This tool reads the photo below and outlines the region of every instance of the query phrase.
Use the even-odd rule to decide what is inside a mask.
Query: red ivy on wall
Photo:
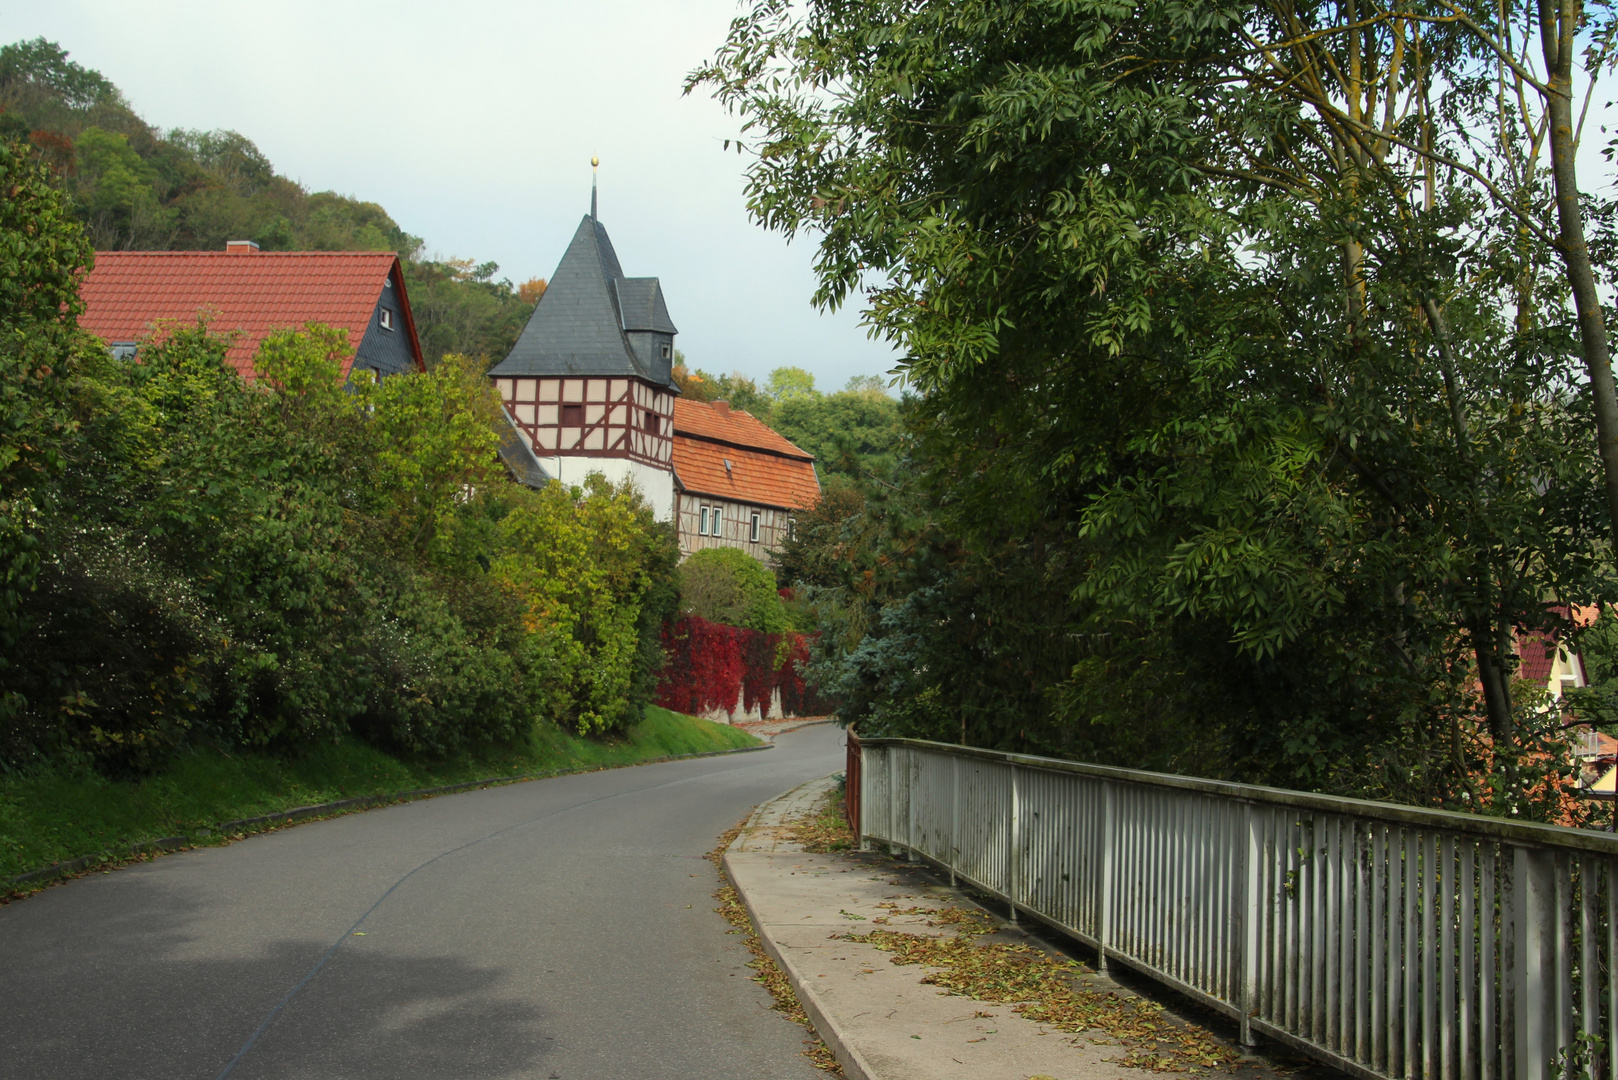
[[[666,708],[695,715],[717,709],[732,710],[740,698],[745,710],[767,712],[774,692],[780,690],[783,709],[788,715],[815,715],[830,712],[829,706],[807,687],[802,671],[808,660],[811,637],[802,633],[767,634],[754,630],[715,623],[693,616],[664,625],[662,637],[667,659],[661,675],[657,703]]]

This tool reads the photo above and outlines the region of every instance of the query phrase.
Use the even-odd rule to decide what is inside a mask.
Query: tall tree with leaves
[[[1578,391],[1577,355],[1540,235],[1495,232],[1489,192],[1428,119],[1436,74],[1429,50],[1401,51],[1392,80],[1366,80],[1361,26],[1335,35],[1279,8],[1238,4],[810,4],[801,20],[788,5],[764,2],[738,20],[714,64],[695,75],[741,113],[753,149],[749,206],[766,226],[821,232],[819,301],[836,305],[863,289],[871,323],[907,349],[906,376],[926,393],[934,429],[964,449],[949,469],[951,528],[979,551],[998,530],[1011,491],[1025,491],[1031,512],[1068,522],[1050,566],[1075,609],[1165,633],[1196,625],[1200,641],[1174,648],[1248,711],[1271,710],[1294,743],[1343,748],[1394,738],[1413,715],[1431,732],[1465,720],[1469,698],[1456,650],[1470,652],[1485,688],[1489,726],[1498,744],[1518,734],[1508,685],[1513,628],[1547,625],[1546,596],[1587,600],[1609,589],[1596,558],[1605,530],[1592,526],[1596,450],[1568,453],[1591,410]],[[1239,694],[1280,661],[1306,664],[1325,685],[1307,701]],[[1331,108],[1309,111],[1291,83],[1313,79]],[[1272,54],[1294,65],[1278,77]]]

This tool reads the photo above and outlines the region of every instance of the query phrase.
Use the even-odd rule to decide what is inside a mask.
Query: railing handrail
[[[985,760],[998,761],[1030,769],[1078,774],[1224,796],[1262,804],[1287,806],[1360,817],[1369,820],[1439,828],[1494,840],[1539,847],[1618,855],[1618,835],[1562,826],[1528,822],[1517,822],[1491,817],[1225,781],[1101,765],[912,738],[863,736],[858,740],[863,747],[906,746]]]

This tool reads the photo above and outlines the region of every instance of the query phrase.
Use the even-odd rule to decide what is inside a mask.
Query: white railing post
[[[907,858],[910,862],[918,861],[916,846],[916,823],[918,796],[920,792],[922,767],[920,753],[912,753],[910,759],[907,774],[907,789],[908,793],[906,830]]]
[[[1110,969],[1107,951],[1112,942],[1113,915],[1116,869],[1116,835],[1117,831],[1116,790],[1113,782],[1102,780],[1102,811],[1099,832],[1099,863],[1096,928],[1097,950],[1097,971],[1104,974]]]
[[[1007,858],[1006,893],[1010,901],[1010,922],[1016,926],[1018,919],[1016,900],[1018,893],[1018,881],[1022,867],[1021,849],[1023,830],[1019,776],[1020,770],[1013,764],[1010,768],[1011,776],[1011,815]]]
[[[1243,856],[1239,938],[1240,943],[1239,962],[1240,982],[1239,1009],[1239,1041],[1245,1046],[1256,1045],[1250,1022],[1259,1008],[1260,992],[1258,981],[1261,901],[1260,872],[1263,849],[1261,816],[1252,803],[1247,803],[1244,809],[1246,840]]]
[[[952,797],[951,846],[949,863],[950,873],[950,884],[953,889],[957,885],[956,869],[960,859],[961,789],[961,774],[962,758],[952,755],[953,768],[952,773],[953,786]]]
[[[1553,854],[1549,851],[1514,846],[1514,958],[1515,1008],[1516,1080],[1542,1080],[1551,1075],[1552,1060],[1556,1054],[1555,978],[1557,967],[1553,947],[1558,916],[1555,893]]]

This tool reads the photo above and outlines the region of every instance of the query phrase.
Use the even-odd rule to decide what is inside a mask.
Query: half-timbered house
[[[812,457],[746,411],[734,410],[724,401],[706,402],[675,401],[673,453],[678,507],[677,530],[682,557],[705,547],[725,546],[739,548],[766,563],[792,533],[795,513],[815,504],[821,493]]]

